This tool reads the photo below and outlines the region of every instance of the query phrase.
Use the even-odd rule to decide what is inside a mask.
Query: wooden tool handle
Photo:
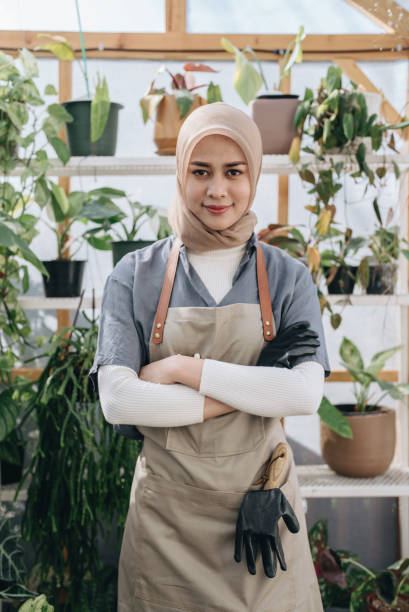
[[[268,477],[264,486],[264,490],[279,488],[281,484],[281,480],[283,473],[287,467],[289,450],[287,443],[279,443],[274,450],[268,467],[266,473]]]

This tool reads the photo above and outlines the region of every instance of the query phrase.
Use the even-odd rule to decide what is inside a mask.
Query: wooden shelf
[[[175,175],[176,169],[175,156],[130,157],[91,156],[87,157],[71,157],[65,167],[59,159],[49,159],[52,166],[47,172],[48,176],[68,177],[75,176],[109,176],[132,175]],[[313,155],[302,155],[299,162],[295,167],[286,155],[263,155],[262,174],[288,175],[296,173],[303,163],[315,163]],[[377,155],[371,154],[366,157],[367,164],[373,168],[384,165],[388,169],[392,169],[394,160],[402,172],[409,169],[409,155]],[[357,167],[352,158],[344,155],[331,155],[322,162],[319,167],[327,166],[331,158],[335,161],[346,160],[349,170]],[[24,166],[16,166],[9,176],[20,176],[23,170]]]
[[[409,306],[409,294],[395,295],[344,295],[338,294],[336,295],[330,295],[326,296],[330,304],[361,306]],[[42,296],[20,296],[18,300],[23,308],[29,310],[75,310],[78,306],[80,297],[68,298],[49,298]],[[88,309],[92,308],[92,295],[84,296],[81,309]],[[95,296],[95,307],[99,308],[101,304],[101,296]]]

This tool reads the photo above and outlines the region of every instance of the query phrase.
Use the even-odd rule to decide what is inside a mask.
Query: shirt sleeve
[[[320,344],[315,354],[298,357],[294,359],[294,365],[308,361],[314,361],[319,363],[323,366],[325,373],[325,377],[329,376],[331,372],[327,350],[317,289],[307,268],[302,264],[300,272],[297,276],[292,294],[289,294],[283,302],[280,323],[280,329],[286,328],[292,324],[306,319],[310,324],[310,328],[317,333]]]
[[[117,278],[111,274],[107,279],[104,289],[101,307],[97,348],[92,367],[89,374],[96,390],[98,387],[97,373],[100,365],[120,365],[131,369],[138,374],[146,358],[141,327],[135,319],[133,304],[132,284]]]

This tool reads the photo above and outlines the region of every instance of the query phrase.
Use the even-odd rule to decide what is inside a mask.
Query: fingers
[[[243,533],[242,529],[237,526],[236,528],[235,543],[234,558],[236,562],[240,563],[242,559],[243,539]]]
[[[255,575],[256,573],[256,562],[257,549],[256,536],[245,533],[244,539],[246,554],[247,567],[250,574]]]
[[[268,538],[264,537],[261,540],[261,548],[264,570],[266,576],[270,578],[274,578],[276,574],[277,566],[276,556],[274,550],[272,550],[271,543]]]
[[[291,505],[290,504],[283,493],[281,491],[281,499],[280,508],[282,517],[288,529],[292,533],[297,533],[300,528],[298,520]]]
[[[281,569],[285,572],[287,568],[285,560],[284,552],[282,547],[280,538],[278,532],[276,537],[271,537],[270,542],[271,548],[273,552],[273,556],[276,555],[279,561]]]

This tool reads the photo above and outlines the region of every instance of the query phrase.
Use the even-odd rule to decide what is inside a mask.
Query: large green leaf
[[[122,190],[117,189],[108,187],[103,187],[101,188],[97,188],[93,190],[91,190],[87,192],[89,196],[93,196],[120,197],[126,197],[126,193]]]
[[[107,82],[105,76],[102,80],[99,73],[94,97],[91,103],[91,142],[97,141],[103,134],[108,119],[110,108],[110,100]]]
[[[341,357],[345,364],[349,367],[354,370],[364,370],[364,365],[363,360],[359,350],[355,344],[350,340],[344,336],[339,351]]]
[[[50,181],[52,195],[51,200],[55,218],[56,222],[61,222],[66,219],[69,211],[69,202],[66,194],[62,188],[58,185]]]
[[[119,217],[119,219],[126,217],[120,208],[111,201],[106,201],[100,200],[98,201],[93,201],[87,204],[79,211],[78,216],[88,219],[95,222],[102,222],[109,219]]]
[[[235,54],[236,64],[236,68],[234,76],[234,87],[246,105],[255,98],[262,85],[262,79],[260,75],[243,53],[239,52]]]
[[[343,128],[344,134],[347,139],[348,140],[352,140],[354,135],[354,121],[353,117],[351,113],[346,113],[343,117]]]
[[[56,119],[61,125],[68,122],[69,123],[73,121],[72,115],[60,104],[55,103],[48,106],[47,109],[49,115]]]
[[[371,364],[365,369],[372,374],[376,375],[382,370],[384,366],[386,361],[403,348],[403,344],[377,353],[372,357]]]
[[[326,80],[326,86],[328,94],[331,94],[333,91],[341,88],[342,80],[342,71],[340,67],[330,66],[327,73]]]
[[[61,138],[57,137],[52,137],[49,141],[51,145],[54,149],[58,157],[64,165],[67,163],[70,158],[70,153],[66,145]]]
[[[179,116],[181,120],[187,115],[191,108],[193,104],[194,100],[194,94],[186,89],[179,90],[175,90],[174,93],[175,98],[179,111]]]
[[[4,223],[0,220],[0,246],[13,247],[17,247],[20,251],[23,258],[34,265],[42,274],[48,275],[48,274],[42,263],[25,242]]]
[[[39,75],[38,66],[37,61],[34,55],[27,49],[23,48],[20,52],[19,58],[22,64],[25,76],[28,78],[38,77]]]
[[[3,105],[3,108],[7,114],[9,118],[18,130],[21,130],[28,121],[28,113],[26,107],[24,103],[14,101]]]
[[[58,59],[68,61],[75,61],[75,55],[72,48],[70,44],[64,37],[56,35],[55,36],[48,34],[38,34],[38,37],[43,37],[48,38],[53,40],[54,42],[45,44],[38,47],[38,49],[47,50],[54,54]]]
[[[14,66],[14,61],[13,57],[2,52],[0,52],[0,80],[7,81],[12,77],[19,76],[19,72],[15,65]]]
[[[318,412],[321,419],[327,426],[341,436],[352,439],[353,435],[352,430],[348,421],[344,415],[324,396],[322,399]]]
[[[6,437],[16,426],[19,413],[19,407],[12,399],[12,389],[5,389],[0,394],[0,442],[2,442]]]
[[[215,85],[211,80],[210,82],[207,91],[207,102],[210,103],[218,102],[222,102],[223,100],[221,92],[220,87],[219,85]]]

